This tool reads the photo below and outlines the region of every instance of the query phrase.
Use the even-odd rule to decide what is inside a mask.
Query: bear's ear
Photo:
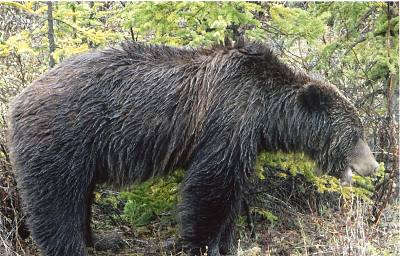
[[[325,110],[327,109],[329,105],[331,100],[328,91],[322,86],[317,85],[313,84],[309,84],[299,90],[298,95],[298,99],[301,105],[306,108],[312,111]]]

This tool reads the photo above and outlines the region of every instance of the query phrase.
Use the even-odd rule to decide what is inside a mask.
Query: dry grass
[[[363,256],[400,255],[400,203],[396,202],[388,206],[384,212],[381,221],[378,225],[368,225],[371,205],[354,198],[336,210],[330,209],[325,209],[323,214],[306,214],[291,212],[281,218],[272,225],[260,220],[257,221],[257,236],[255,240],[249,238],[249,233],[242,224],[239,228],[242,237],[238,242],[238,251],[237,256],[297,255],[352,255]],[[176,228],[172,228],[154,224],[136,231],[135,238],[125,237],[125,248],[117,253],[111,255],[136,255],[154,255],[171,256],[186,255],[180,248],[179,239],[176,239]],[[110,255],[110,253],[98,252],[93,255]]]
[[[276,227],[272,228],[265,227],[258,232],[258,243],[261,247],[261,253],[258,255],[355,255],[359,256],[368,255],[400,255],[400,203],[394,203],[387,208],[381,221],[378,225],[368,225],[370,205],[356,200],[347,208],[342,208],[338,211],[329,210],[322,216],[312,215],[298,215],[296,219],[296,223],[291,229],[279,222]]]

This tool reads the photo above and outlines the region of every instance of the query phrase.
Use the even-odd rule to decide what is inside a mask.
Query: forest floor
[[[288,209],[287,213],[272,223],[265,220],[255,219],[255,228],[256,238],[252,240],[244,218],[239,221],[238,229],[240,236],[238,243],[239,250],[237,256],[295,255],[400,255],[400,203],[396,202],[386,208],[378,225],[367,225],[367,218],[368,214],[366,204],[356,201],[351,208],[343,209],[324,209],[322,214],[311,213],[307,214],[292,211]],[[146,226],[132,228],[120,215],[110,214],[110,210],[107,206],[95,204],[93,211],[93,219],[92,226],[97,238],[95,249],[90,248],[90,255],[101,256],[111,255],[122,256],[185,256],[179,238],[179,229],[175,222],[163,222],[162,218],[156,219]],[[39,254],[31,240],[21,242],[20,246],[23,250],[16,254],[6,254],[0,240],[0,255],[30,255],[35,256]],[[104,247],[109,249],[104,251]]]
[[[240,239],[238,243],[238,256],[296,255],[355,255],[359,256],[366,255],[400,255],[400,203],[395,203],[387,207],[378,225],[367,225],[367,214],[365,205],[356,202],[352,209],[340,211],[335,211],[331,209],[326,209],[323,215],[294,213],[284,216],[272,224],[260,219],[256,220],[256,238],[251,240],[249,231],[243,221],[239,222]],[[108,230],[102,229],[97,231],[108,233],[112,237],[116,235],[123,239],[116,239],[123,248],[112,252],[94,252],[94,255],[102,256],[109,255],[140,256],[144,255],[155,256],[172,256],[185,255],[181,249],[181,245],[177,237],[178,229],[177,225],[168,226],[155,221],[151,225],[139,228],[132,234],[127,236],[121,228]]]

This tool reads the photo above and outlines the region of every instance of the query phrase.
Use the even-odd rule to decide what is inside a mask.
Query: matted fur
[[[120,186],[143,181],[156,175],[163,175],[178,167],[187,168],[187,174],[182,187],[182,200],[179,207],[179,218],[182,223],[182,236],[194,254],[207,244],[209,255],[219,255],[219,251],[234,250],[233,229],[242,192],[246,186],[258,153],[262,150],[304,151],[315,159],[322,169],[337,174],[342,171],[348,160],[346,156],[362,133],[361,123],[351,103],[333,86],[310,78],[304,74],[292,70],[277,59],[268,48],[258,44],[248,44],[242,49],[223,48],[203,49],[189,49],[131,43],[123,43],[121,47],[88,53],[68,59],[42,76],[20,94],[13,103],[10,116],[11,147],[14,165],[33,237],[45,255],[87,255],[86,246],[91,244],[89,227],[90,207],[94,184],[102,182]]]

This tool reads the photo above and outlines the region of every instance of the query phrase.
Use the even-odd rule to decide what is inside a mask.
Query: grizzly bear
[[[181,190],[182,197],[178,210],[182,229],[181,234],[191,255],[199,255],[201,250],[207,246],[208,255],[215,256],[235,251],[234,228],[240,202],[253,171],[257,154],[262,151],[304,152],[314,160],[320,169],[350,183],[353,172],[369,176],[378,166],[364,139],[362,123],[352,103],[332,85],[312,78],[287,66],[274,55],[269,48],[257,43],[247,43],[240,47],[215,47],[207,49],[178,48],[129,42],[118,47],[86,53],[66,60],[40,77],[15,98],[10,111],[10,144],[13,160],[32,236],[44,255],[61,256],[87,256],[86,246],[91,246],[90,216],[93,191],[96,184],[106,183],[121,187],[137,182],[142,182],[157,175],[164,175],[177,168],[187,169]]]

